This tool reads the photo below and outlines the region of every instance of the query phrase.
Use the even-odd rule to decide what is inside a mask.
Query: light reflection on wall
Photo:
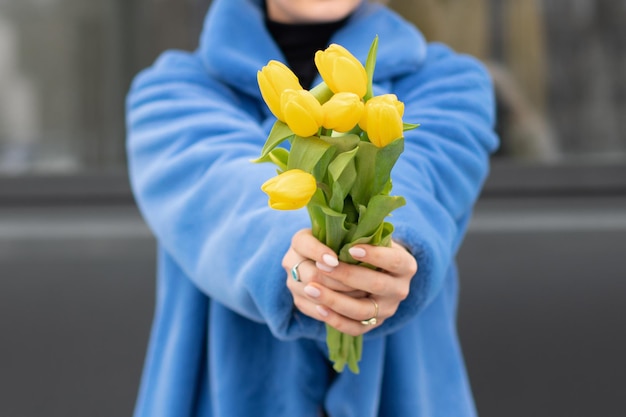
[[[18,61],[18,44],[15,28],[9,20],[0,15],[0,92],[0,138],[2,138],[2,152],[0,160],[0,171],[11,174],[19,173],[25,170],[29,156],[29,150],[40,135],[40,127],[37,104],[33,82],[19,70]]]
[[[31,173],[73,173],[88,170],[119,169],[125,166],[124,137],[124,99],[131,79],[139,70],[151,64],[159,53],[169,48],[194,49],[209,0],[1,0],[0,8],[0,175]],[[473,54],[489,65],[497,85],[501,115],[499,128],[503,139],[502,156],[533,161],[557,161],[568,158],[603,161],[622,158],[626,155],[626,27],[626,0],[392,0],[388,3],[418,25],[431,40],[441,40],[461,51]]]

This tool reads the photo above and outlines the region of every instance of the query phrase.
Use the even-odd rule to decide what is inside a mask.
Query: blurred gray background
[[[496,82],[503,147],[493,159],[493,167],[458,258],[461,270],[459,329],[480,415],[484,417],[551,416],[612,417],[626,414],[626,261],[626,7],[626,0],[392,0],[390,5],[420,26],[429,39],[445,42],[486,62]],[[125,171],[123,101],[132,77],[166,48],[194,49],[209,0],[2,0],[0,12],[0,417],[125,416],[132,412],[150,328],[154,295],[154,240],[134,205]]]

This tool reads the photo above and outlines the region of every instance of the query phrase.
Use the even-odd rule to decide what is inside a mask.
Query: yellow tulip
[[[364,109],[364,105],[362,101],[356,94],[348,92],[341,92],[336,94],[322,106],[324,117],[322,126],[328,129],[332,129],[339,132],[346,132],[354,128],[363,116]]]
[[[281,110],[284,120],[283,120],[296,135],[303,137],[307,137],[315,135],[321,126],[323,119],[322,107],[318,100],[312,95],[310,91],[301,89],[300,90],[286,89],[281,96]]]
[[[280,101],[282,93],[287,89],[301,90],[302,88],[296,75],[285,65],[278,61],[272,60],[257,73],[257,80],[263,98],[272,113],[280,120],[284,122]]]
[[[304,171],[297,169],[291,169],[265,182],[261,188],[269,197],[269,206],[274,209],[279,210],[295,210],[306,206],[314,194],[317,188],[316,180],[312,175]]]
[[[383,147],[403,136],[403,124],[402,117],[404,113],[404,104],[397,100],[396,96],[392,94],[388,94],[374,97],[366,102],[363,118],[359,122],[360,128],[367,132],[370,141],[377,147]]]
[[[320,74],[327,85],[334,93],[345,92],[351,92],[361,98],[366,94],[368,81],[366,72],[363,66],[348,50],[341,46],[336,44],[331,44],[326,50],[316,52],[315,57],[315,63]]]

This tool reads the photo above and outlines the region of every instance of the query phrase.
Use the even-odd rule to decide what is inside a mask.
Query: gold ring
[[[302,282],[299,276],[298,269],[299,266],[304,262],[309,261],[313,261],[310,259],[304,259],[295,264],[291,269],[291,275],[294,281],[298,282]]]
[[[373,298],[369,297],[367,298],[373,303],[375,308],[375,312],[373,316],[369,319],[363,320],[360,322],[365,326],[369,326],[378,324],[377,323],[377,318],[379,311],[379,307],[377,303]]]

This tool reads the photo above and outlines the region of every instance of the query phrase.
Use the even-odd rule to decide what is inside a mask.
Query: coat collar
[[[235,89],[253,96],[260,96],[256,80],[257,71],[270,60],[286,61],[282,53],[265,27],[262,0],[214,0],[206,19],[204,29],[201,36],[199,50],[208,72],[213,76]],[[417,69],[425,58],[426,50],[426,43],[420,32],[400,18],[397,14],[378,4],[370,3],[364,0],[344,27],[333,36],[330,42],[340,44],[353,53],[361,62],[365,62],[370,45],[375,36],[379,35],[379,43],[375,76],[375,82],[396,77]],[[318,76],[314,84],[322,81]]]

